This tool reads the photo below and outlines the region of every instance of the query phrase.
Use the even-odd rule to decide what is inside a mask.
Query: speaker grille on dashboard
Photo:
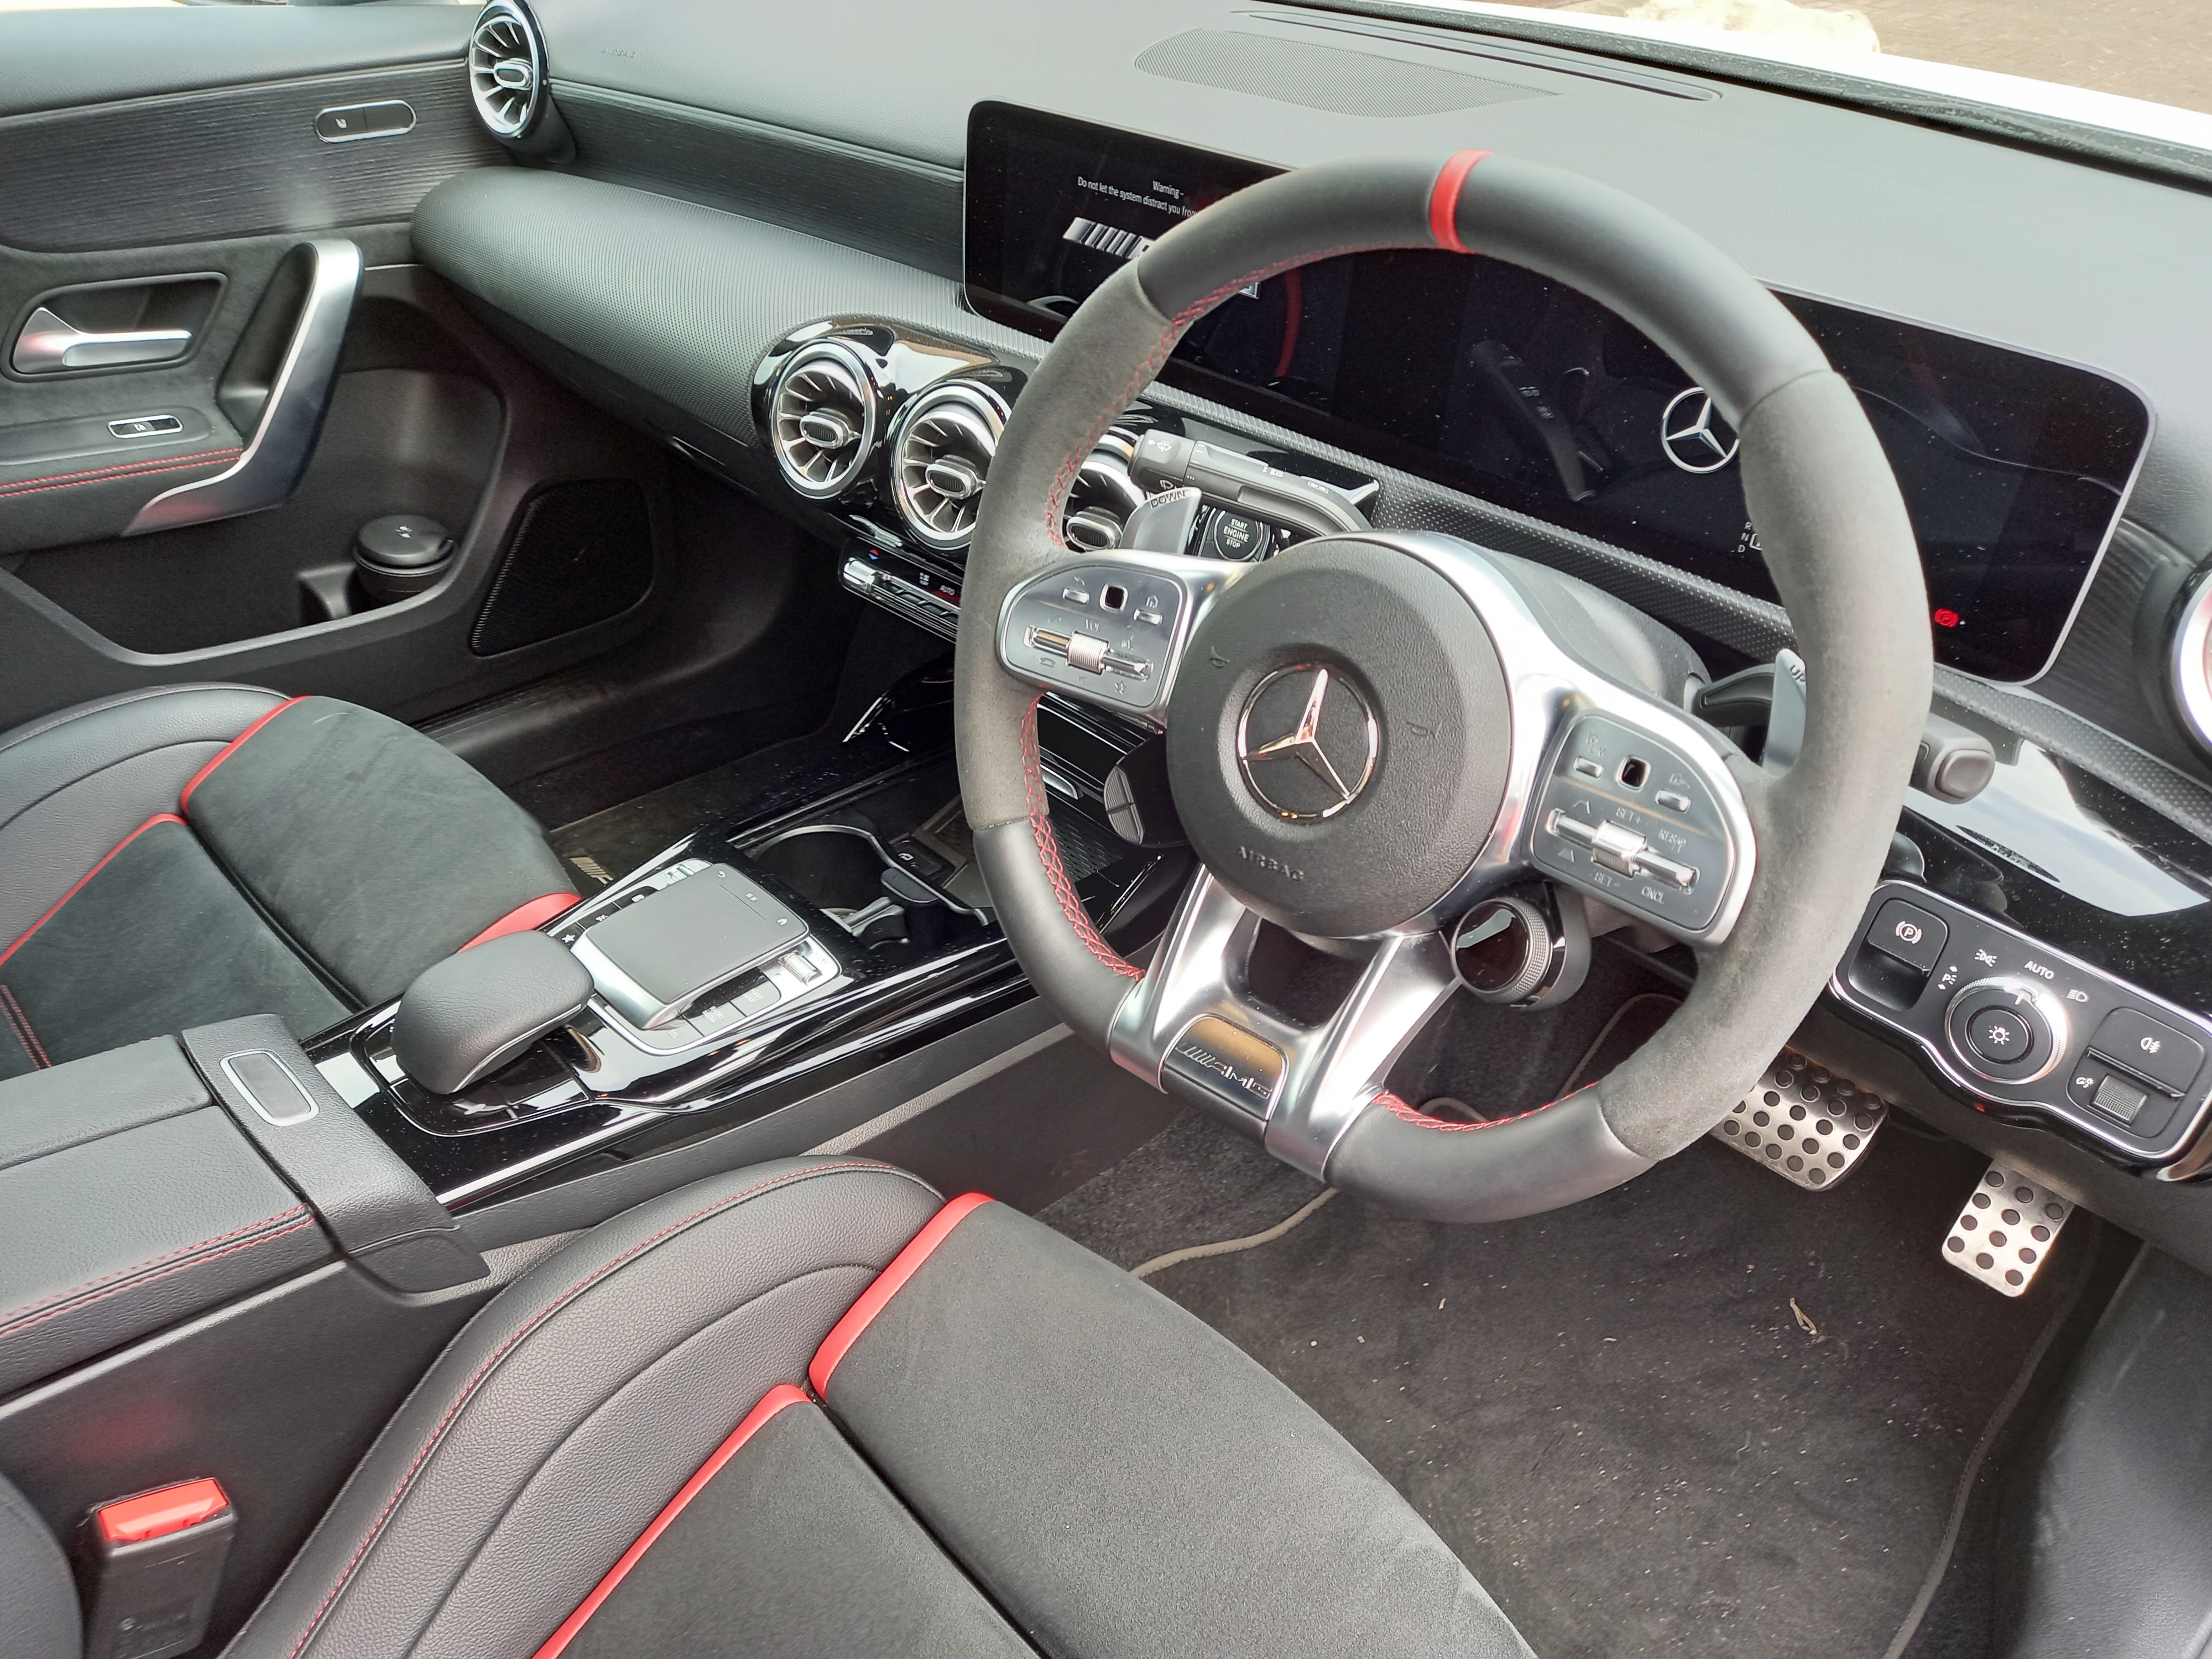
[[[1553,95],[1540,88],[1460,73],[1394,58],[1235,31],[1194,29],[1158,42],[1136,58],[1135,67],[1156,76],[1222,88],[1348,115],[1392,118],[1426,115],[1523,99]]]
[[[493,655],[556,636],[617,616],[642,599],[652,583],[652,526],[643,491],[635,482],[614,479],[558,483],[544,488],[525,502],[516,517],[502,561],[470,636],[476,654]]]

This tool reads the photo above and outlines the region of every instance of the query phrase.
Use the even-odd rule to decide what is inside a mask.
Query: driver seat
[[[975,1194],[945,1204],[916,1176],[864,1159],[797,1158],[756,1167],[685,1188],[599,1225],[531,1269],[473,1318],[390,1423],[278,1584],[226,1652],[233,1659],[610,1659],[614,1656],[1528,1656],[1527,1645],[1448,1547],[1355,1450],[1255,1362],[1147,1286],[1036,1222]]]

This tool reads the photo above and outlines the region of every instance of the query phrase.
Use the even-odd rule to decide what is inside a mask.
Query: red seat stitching
[[[787,1172],[706,1206],[629,1249],[592,1271],[548,1303],[508,1337],[464,1384],[428,1438],[289,1653],[286,1659],[296,1659],[307,1646],[450,1427],[489,1374],[539,1326],[591,1286],[637,1255],[717,1212],[769,1189],[792,1182],[847,1170],[884,1171],[886,1166],[871,1162],[853,1161]]]
[[[4,964],[34,933],[137,837],[162,823],[185,823],[183,819],[173,813],[161,813],[150,817],[125,837],[40,916],[0,954],[0,964]]]
[[[80,1294],[85,1286],[26,1307],[22,1311],[32,1316],[0,1320],[0,1334],[10,1337],[33,1326],[166,1276],[295,1233],[314,1224],[314,1217],[300,1206],[253,1225],[258,1229],[292,1214],[299,1218],[286,1225],[201,1255],[207,1246],[236,1236],[229,1233],[126,1270],[120,1282],[110,1283],[89,1294]],[[169,1263],[151,1273],[143,1269],[162,1261]],[[173,1255],[186,1255],[185,1260],[168,1261]],[[91,1285],[100,1285],[106,1281],[94,1280]]]
[[[4,1011],[9,1024],[33,1058],[37,1068],[50,1068],[52,1064],[11,988],[0,984],[0,1011]]]

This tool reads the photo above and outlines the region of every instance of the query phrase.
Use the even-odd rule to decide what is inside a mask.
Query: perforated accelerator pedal
[[[1888,1115],[1888,1103],[1845,1079],[1837,1077],[1793,1051],[1786,1051],[1712,1133],[1712,1137],[1808,1190],[1826,1190],[1843,1180],[1861,1162]]]
[[[2024,1294],[2047,1260],[2074,1206],[2021,1173],[1993,1163],[1969,1196],[1943,1245],[1943,1255],[1954,1266],[2010,1297]]]

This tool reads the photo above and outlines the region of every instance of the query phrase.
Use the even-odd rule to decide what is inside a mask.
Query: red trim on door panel
[[[848,1350],[882,1310],[959,1224],[975,1210],[993,1201],[988,1194],[972,1192],[948,1202],[891,1261],[826,1336],[809,1367],[808,1378],[817,1395],[825,1398],[831,1374]]]
[[[646,1553],[696,1496],[762,1427],[787,1407],[810,1403],[807,1395],[795,1385],[780,1384],[763,1397],[679,1490],[580,1605],[536,1652],[532,1659],[556,1659]]]
[[[165,813],[151,817],[131,832],[105,855],[44,913],[40,915],[0,954],[0,965],[3,963],[71,898],[131,843],[150,829],[163,823],[184,823],[185,820],[175,814]]]
[[[179,793],[179,811],[186,810],[191,793],[207,777],[251,738],[278,715],[299,703],[307,700],[307,696],[297,696],[281,703],[258,718],[222,749],[189,780]]]
[[[464,951],[509,933],[536,929],[579,902],[579,896],[570,891],[544,895],[528,902],[507,914],[467,940],[459,950]]]
[[[1433,241],[1441,248],[1458,253],[1472,252],[1459,238],[1455,221],[1456,209],[1466,179],[1474,167],[1491,153],[1486,150],[1468,149],[1457,153],[1444,163],[1432,189],[1429,207],[1430,225]]]

